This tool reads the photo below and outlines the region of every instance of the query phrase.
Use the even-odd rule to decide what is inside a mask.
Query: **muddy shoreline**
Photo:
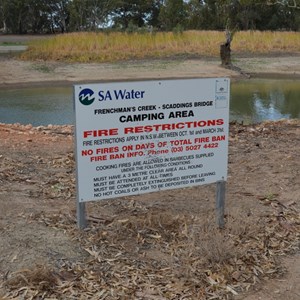
[[[234,65],[243,72],[235,70],[223,68],[217,58],[169,59],[131,61],[99,64],[97,63],[74,63],[38,61],[36,62],[22,61],[11,55],[0,55],[0,88],[19,88],[49,86],[68,86],[81,83],[93,83],[119,81],[153,80],[168,79],[229,77],[232,81],[250,78],[293,79],[300,80],[300,55],[260,57],[237,57],[234,61]]]

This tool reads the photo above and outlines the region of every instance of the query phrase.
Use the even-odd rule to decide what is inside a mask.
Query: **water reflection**
[[[73,111],[72,88],[60,87],[49,87],[45,88],[28,88],[20,89],[0,90],[0,122],[5,123],[12,123],[31,124],[35,126],[53,124],[57,125],[72,124],[73,122]]]
[[[277,120],[283,118],[300,118],[300,80],[280,80],[252,79],[238,82],[232,82],[231,87],[230,120],[244,121],[244,123],[253,123],[265,120]],[[33,124],[35,126],[53,124],[61,125],[66,124],[73,124],[74,120],[73,105],[72,87],[49,87],[45,88],[4,89],[0,91],[0,122],[7,123]]]
[[[277,120],[283,118],[290,118],[291,114],[290,113],[286,114],[281,113],[279,107],[282,106],[282,101],[284,104],[285,97],[283,93],[279,92],[278,93],[274,92],[276,93],[270,93],[269,103],[265,103],[264,99],[258,94],[254,92],[254,107],[256,119],[255,121],[268,120]]]
[[[231,89],[231,120],[243,121],[247,123],[251,123],[260,122],[264,120],[276,120],[284,118],[300,118],[300,80],[268,80],[264,79],[262,80],[250,80],[233,83]]]

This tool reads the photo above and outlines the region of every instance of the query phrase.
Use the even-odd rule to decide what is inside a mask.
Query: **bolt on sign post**
[[[224,214],[225,182],[227,178],[228,137],[229,119],[229,99],[230,81],[226,78],[208,78],[204,79],[165,80],[155,81],[122,82],[74,85],[76,150],[77,186],[77,203],[78,225],[81,229],[86,226],[85,207],[86,202],[171,189],[181,188],[213,183],[217,183],[217,221],[220,227],[224,227]]]

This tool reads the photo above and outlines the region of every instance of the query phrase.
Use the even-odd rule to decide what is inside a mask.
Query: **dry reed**
[[[182,33],[161,32],[155,33],[122,33],[118,32],[106,33],[86,33],[86,32],[58,35],[48,39],[33,41],[26,52],[21,55],[21,58],[25,60],[47,60],[77,62],[110,62],[133,59],[162,58],[182,56],[183,57],[198,57],[202,56],[215,57],[219,55],[219,45],[224,42],[225,36],[223,32],[213,31],[187,31]],[[270,32],[249,31],[245,32],[237,32],[234,37],[232,44],[232,49],[234,54],[245,53],[256,53],[260,54],[273,53],[296,53],[300,51],[300,37],[299,33],[293,32]]]

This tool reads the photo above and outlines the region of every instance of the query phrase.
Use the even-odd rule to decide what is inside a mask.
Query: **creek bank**
[[[60,86],[71,85],[77,83],[88,83],[115,81],[146,80],[161,79],[192,78],[217,77],[228,77],[234,80],[245,78],[239,71],[223,68],[220,64],[219,59],[215,58],[207,59],[203,58],[195,59],[171,59],[130,61],[114,63],[105,63],[101,64],[93,63],[75,63],[53,62],[40,61],[36,62],[21,61],[11,57],[0,56],[0,88],[13,88],[31,86],[40,86],[55,85]],[[298,79],[300,78],[300,55],[295,56],[249,57],[237,57],[234,64],[238,69],[252,77],[272,77]]]

